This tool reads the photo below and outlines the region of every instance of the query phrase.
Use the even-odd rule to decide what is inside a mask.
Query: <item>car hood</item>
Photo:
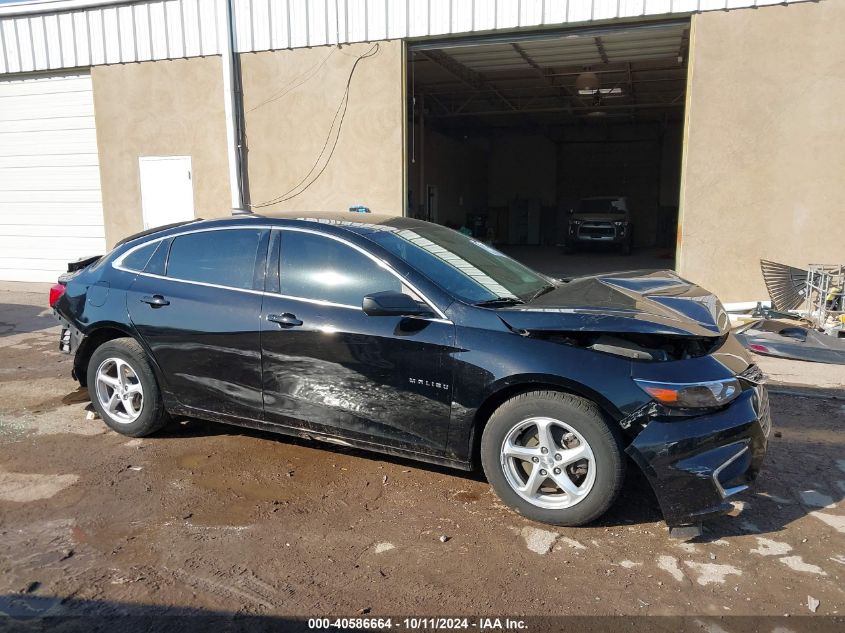
[[[611,222],[628,220],[628,214],[620,212],[621,213],[576,213],[571,216],[571,219],[576,219],[581,221],[598,222]]]
[[[529,331],[591,331],[613,333],[640,333],[712,337],[724,335],[729,329],[729,318],[716,296],[668,271],[634,271],[575,278],[528,303],[498,310],[499,317],[511,328]]]

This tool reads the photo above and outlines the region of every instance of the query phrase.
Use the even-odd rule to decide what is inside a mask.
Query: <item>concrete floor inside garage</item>
[[[507,245],[500,247],[505,253],[534,269],[554,278],[562,278],[622,271],[645,270],[673,270],[675,265],[672,249],[650,248],[638,249],[628,256],[612,251],[581,251],[573,253],[563,253],[558,246],[535,246]]]
[[[536,269],[557,277],[636,269],[674,269],[678,217],[689,25],[686,20],[617,29],[545,33],[513,38],[474,39],[410,46],[408,53],[409,136],[407,141],[409,215],[460,229],[493,244]],[[619,248],[581,248],[566,256],[558,246],[567,240],[571,211],[582,197],[625,196],[630,210],[634,257],[619,256]]]

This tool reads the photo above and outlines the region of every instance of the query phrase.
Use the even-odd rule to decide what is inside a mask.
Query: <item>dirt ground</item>
[[[764,472],[752,490],[740,495],[737,513],[709,523],[704,536],[691,544],[671,540],[646,482],[631,468],[622,496],[609,514],[594,525],[577,529],[553,528],[528,521],[503,507],[480,476],[248,430],[193,420],[181,422],[151,438],[131,439],[112,432],[99,420],[86,420],[87,393],[70,378],[71,359],[57,350],[58,329],[46,304],[46,288],[0,287],[0,612],[29,608],[48,613],[158,613],[174,607],[200,612],[301,615],[506,615],[812,615],[845,614],[845,434],[845,400],[820,395],[843,395],[841,375],[813,366],[827,377],[827,393],[805,384],[799,397],[779,390],[772,397],[774,431]],[[779,371],[801,378],[802,368]]]

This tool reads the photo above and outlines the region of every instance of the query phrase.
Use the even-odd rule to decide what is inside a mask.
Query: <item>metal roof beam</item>
[[[603,63],[608,64],[610,60],[605,50],[604,44],[600,36],[596,36],[594,39],[595,44]]]
[[[543,80],[548,86],[559,91],[561,97],[570,101],[573,99],[573,96],[566,86],[561,83],[556,82],[553,77],[551,70],[540,67],[526,52],[518,43],[512,43],[511,46],[525,61]]]
[[[651,103],[647,104],[592,105],[573,107],[545,107],[529,109],[522,112],[509,110],[493,111],[476,111],[458,112],[442,115],[429,115],[429,118],[454,118],[467,117],[496,116],[518,114],[564,113],[581,112],[589,112],[601,110],[613,111],[626,110],[648,110],[661,109],[672,110],[684,107],[682,103]]]
[[[419,53],[454,76],[462,82],[481,93],[488,95],[492,94],[494,100],[514,112],[520,111],[517,105],[504,96],[479,73],[459,63],[455,59],[439,50],[420,50]]]

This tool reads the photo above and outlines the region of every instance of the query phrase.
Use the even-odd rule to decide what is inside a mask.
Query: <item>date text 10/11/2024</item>
[[[397,619],[391,618],[309,618],[307,628],[315,630],[330,630],[334,629],[347,630],[388,630],[393,629],[416,630],[463,630],[474,629],[483,631],[506,630],[523,630],[527,628],[525,621],[520,619],[489,617],[475,619],[465,618],[442,618],[432,617],[418,618],[414,617]]]

